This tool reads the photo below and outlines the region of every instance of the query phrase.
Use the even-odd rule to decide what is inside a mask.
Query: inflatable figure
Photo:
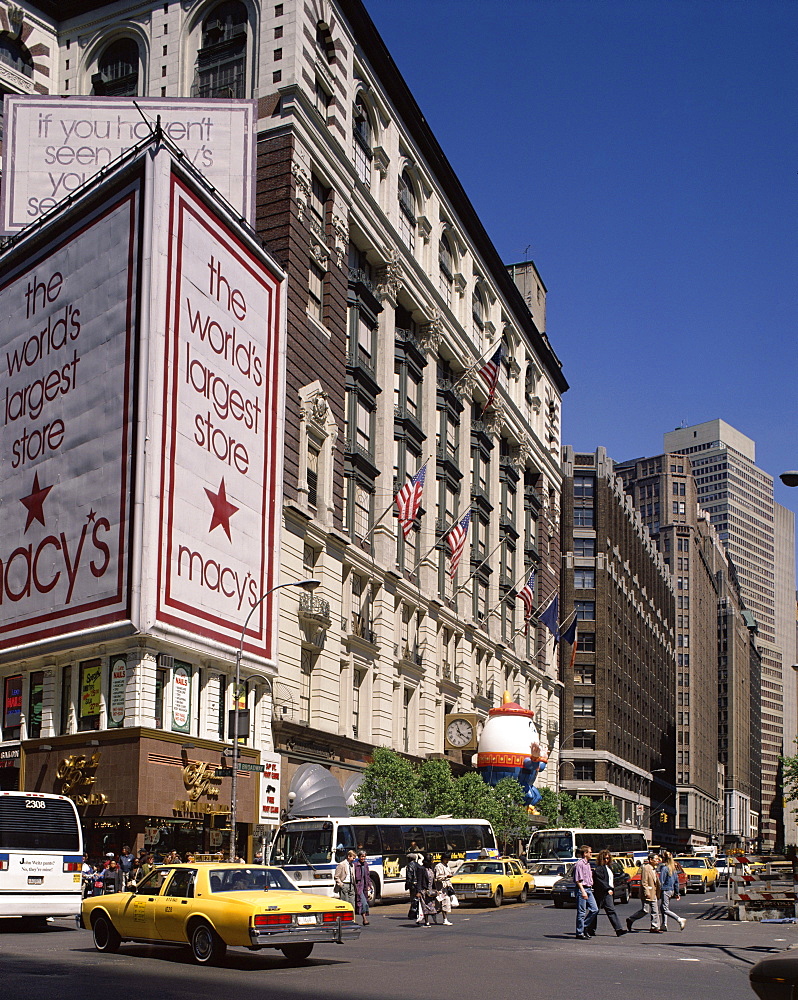
[[[509,692],[505,692],[502,706],[491,708],[479,741],[476,767],[485,782],[493,787],[505,777],[512,777],[523,787],[526,806],[533,806],[541,799],[541,793],[534,785],[538,772],[544,770],[548,758],[539,741],[539,735],[533,720],[535,713],[510,700]]]

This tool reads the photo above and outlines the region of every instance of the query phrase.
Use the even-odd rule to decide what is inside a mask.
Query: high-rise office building
[[[723,420],[715,420],[671,431],[664,435],[664,450],[689,456],[692,464],[699,504],[708,514],[735,567],[744,604],[755,617],[758,630],[758,643],[761,654],[761,800],[760,834],[762,849],[784,844],[783,810],[779,774],[779,758],[792,739],[789,733],[785,740],[784,669],[790,667],[795,640],[786,634],[783,614],[776,614],[783,598],[777,595],[776,569],[777,551],[780,570],[779,593],[788,588],[790,596],[794,593],[794,568],[791,588],[786,578],[791,574],[784,553],[790,550],[789,518],[781,515],[777,525],[773,492],[773,477],[756,465],[755,442]],[[791,710],[786,721],[793,726]],[[794,559],[794,527],[792,550]]]

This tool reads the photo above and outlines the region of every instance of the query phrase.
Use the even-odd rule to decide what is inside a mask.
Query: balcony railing
[[[348,635],[362,639],[371,643],[375,643],[376,639],[375,633],[370,627],[370,620],[359,613],[352,613]]]
[[[330,606],[328,601],[310,594],[303,593],[299,595],[299,617],[304,620],[313,621],[328,627],[331,623]]]

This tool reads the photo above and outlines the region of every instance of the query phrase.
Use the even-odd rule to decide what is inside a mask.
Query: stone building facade
[[[359,0],[262,3],[251,0],[110,3],[69,0],[0,6],[1,26],[15,59],[2,63],[0,90],[80,96],[253,99],[257,101],[256,233],[287,274],[287,366],[281,580],[320,579],[313,596],[282,590],[277,663],[242,662],[255,751],[279,751],[284,765],[283,797],[298,764],[317,761],[345,780],[366,765],[374,745],[390,746],[415,758],[446,752],[459,764],[462,756],[443,744],[445,713],[465,710],[482,719],[507,689],[518,703],[535,710],[541,729],[555,748],[560,712],[556,658],[541,626],[525,631],[515,591],[537,569],[536,605],[543,606],[559,590],[561,396],[568,386],[544,328],[546,289],[534,272],[519,291]],[[232,660],[186,650],[133,649],[124,650],[141,692],[139,726],[170,717],[171,666],[159,675],[161,654],[189,661],[199,679],[188,739],[211,761],[224,745],[223,711],[232,704]],[[3,743],[29,745],[29,695],[42,671],[40,745],[73,740],[81,724],[72,709],[83,663],[96,659],[110,671],[110,650],[90,645],[59,649],[44,659],[17,648],[4,654],[0,674],[21,677],[22,722]],[[420,517],[406,539],[399,529],[392,504],[395,494],[425,464],[426,480]],[[470,509],[471,519],[463,560],[453,579],[446,534]],[[493,400],[479,373],[501,343],[501,368]],[[104,700],[97,727],[107,728]]]

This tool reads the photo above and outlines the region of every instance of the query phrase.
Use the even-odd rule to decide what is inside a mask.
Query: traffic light
[[[660,823],[664,824],[667,823],[668,818],[668,814],[664,811],[659,814],[659,819]]]

